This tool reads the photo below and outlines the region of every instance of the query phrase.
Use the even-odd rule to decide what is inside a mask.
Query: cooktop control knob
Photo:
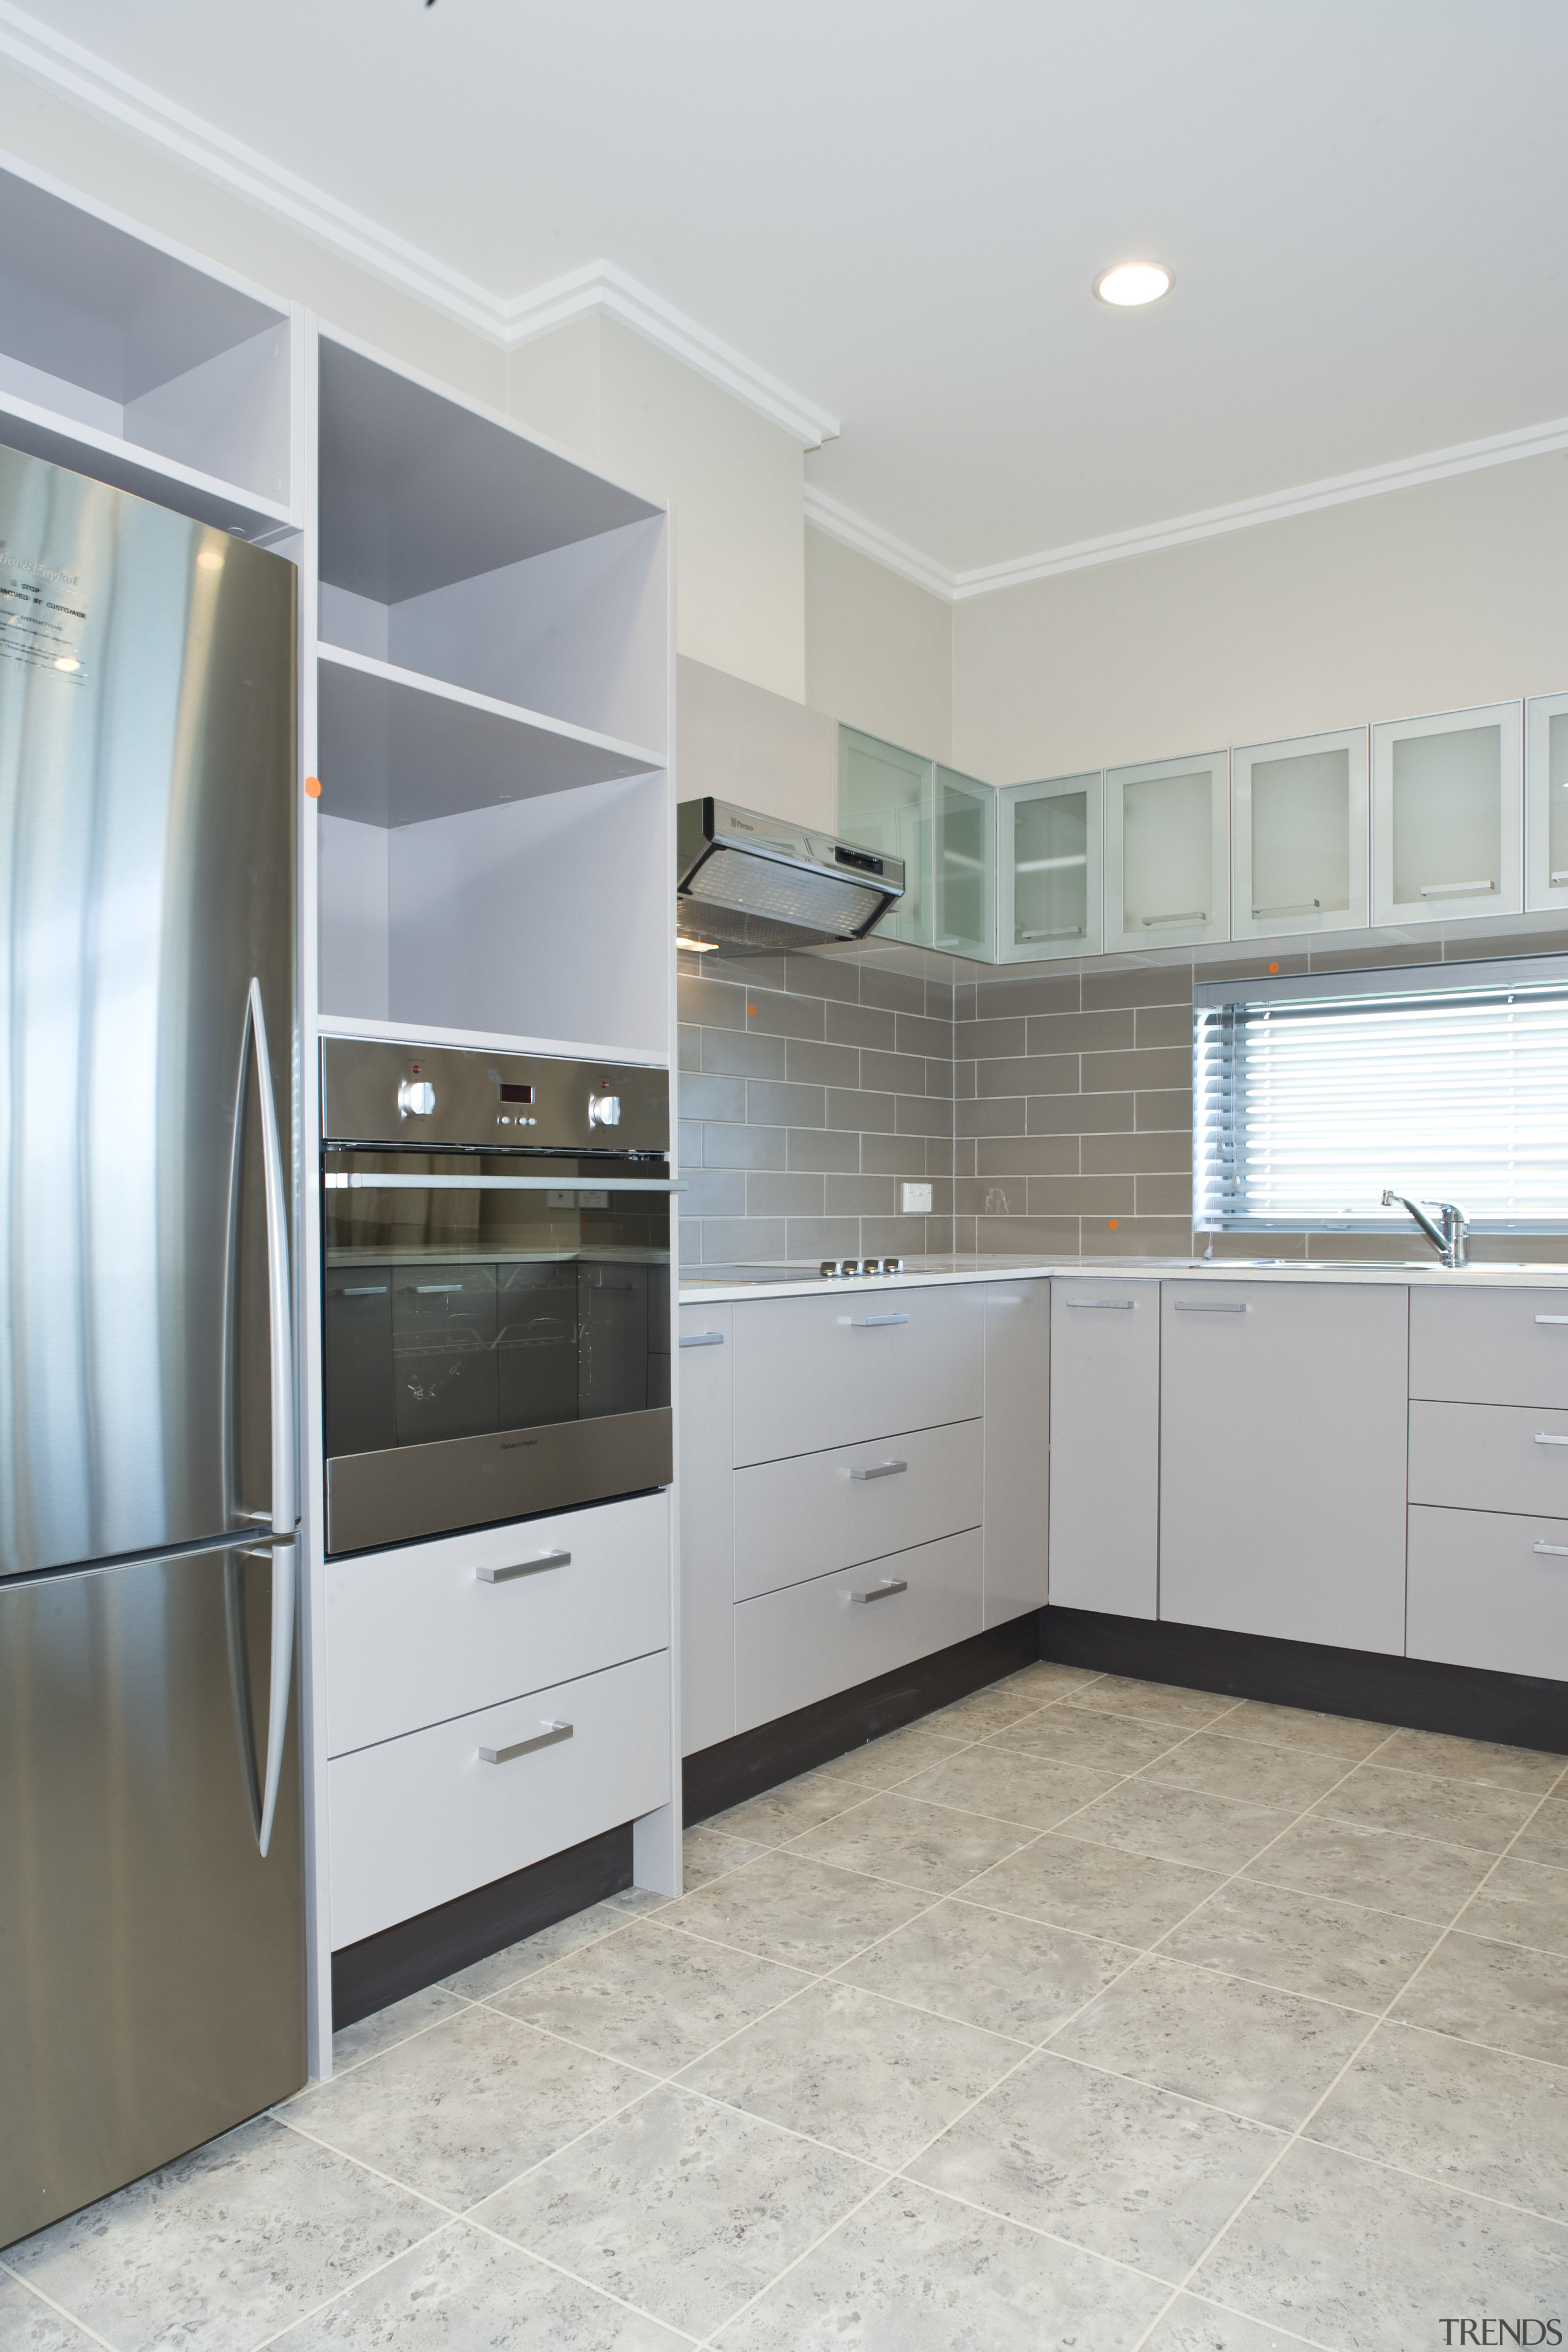
[[[430,1082],[415,1080],[401,1082],[398,1090],[397,1102],[400,1114],[404,1116],[427,1117],[433,1115],[436,1106],[436,1089]]]
[[[616,1126],[620,1123],[621,1107],[619,1097],[612,1094],[591,1095],[589,1100],[589,1124],[591,1128],[596,1126]]]

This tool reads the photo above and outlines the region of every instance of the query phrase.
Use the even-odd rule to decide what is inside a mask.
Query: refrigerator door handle
[[[271,1640],[269,1707],[262,1809],[258,1838],[260,1857],[267,1857],[274,1824],[284,1759],[294,1645],[297,1589],[297,1546],[291,1539],[271,1546]]]
[[[259,978],[252,978],[248,992],[247,1019],[255,1051],[262,1133],[268,1282],[271,1390],[272,1527],[275,1537],[290,1537],[298,1521],[294,1371],[286,1185]]]

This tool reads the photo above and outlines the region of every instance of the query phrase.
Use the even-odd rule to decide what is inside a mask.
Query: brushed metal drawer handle
[[[1550,1315],[1537,1314],[1533,1318],[1538,1325],[1568,1325],[1568,1315]]]
[[[1461,895],[1488,894],[1494,892],[1497,887],[1489,877],[1478,879],[1421,886],[1418,895],[1423,898]]]
[[[852,1469],[849,1475],[854,1481],[865,1482],[906,1473],[909,1465],[905,1461],[890,1459],[883,1463],[869,1466]]]
[[[1108,1300],[1069,1297],[1065,1302],[1068,1307],[1104,1311],[1134,1311],[1136,1303],[1132,1300]]]
[[[908,1580],[888,1579],[870,1588],[863,1590],[851,1590],[849,1597],[853,1603],[868,1603],[892,1597],[908,1590]]]
[[[679,1338],[679,1348],[684,1349],[724,1344],[725,1335],[721,1331],[710,1331],[696,1334],[682,1334]]]
[[[1175,925],[1190,925],[1202,924],[1207,921],[1206,910],[1189,910],[1142,918],[1142,921],[1144,928]]]
[[[1314,898],[1305,901],[1296,902],[1285,902],[1265,906],[1255,905],[1251,909],[1254,919],[1267,916],[1291,914],[1321,910],[1321,901]]]
[[[527,1559],[495,1567],[481,1567],[475,1570],[476,1580],[491,1585],[502,1583],[545,1570],[571,1565],[573,1555],[568,1549],[555,1549]]]
[[[879,1328],[909,1324],[910,1317],[907,1312],[901,1312],[850,1318],[854,1328]]]
[[[1543,1433],[1536,1433],[1533,1442],[1538,1444],[1544,1444],[1563,1446],[1568,1446],[1568,1434],[1554,1434]]]
[[[1247,1303],[1182,1301],[1173,1301],[1174,1312],[1214,1312],[1244,1314],[1250,1310]]]
[[[504,1764],[530,1753],[571,1738],[575,1728],[571,1722],[547,1720],[537,1736],[498,1748],[481,1747],[479,1750],[479,1760],[491,1765]]]
[[[1568,1557],[1568,1545],[1548,1543],[1543,1541],[1536,1541],[1531,1548],[1535,1553],[1554,1556]]]

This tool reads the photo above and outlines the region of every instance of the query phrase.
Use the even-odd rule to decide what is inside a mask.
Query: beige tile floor
[[[335,2079],[0,2257],[0,2345],[7,2352],[250,2352],[273,2344],[298,2352],[647,2352],[692,2344],[741,2352],[1255,2352],[1304,2342],[1335,2352],[1416,2352],[1443,2345],[1442,2317],[1568,2318],[1568,1772],[1562,1759],[1040,1665],[690,1832],[683,1900],[634,1895],[600,1906],[339,2035]]]

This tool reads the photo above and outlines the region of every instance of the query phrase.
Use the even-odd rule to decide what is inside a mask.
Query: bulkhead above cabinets
[[[1568,911],[1568,692],[996,788],[848,729],[840,729],[839,831],[846,839],[901,855],[909,869],[905,905],[882,933],[980,961],[1022,963],[1239,942],[1314,942],[1366,931]]]

